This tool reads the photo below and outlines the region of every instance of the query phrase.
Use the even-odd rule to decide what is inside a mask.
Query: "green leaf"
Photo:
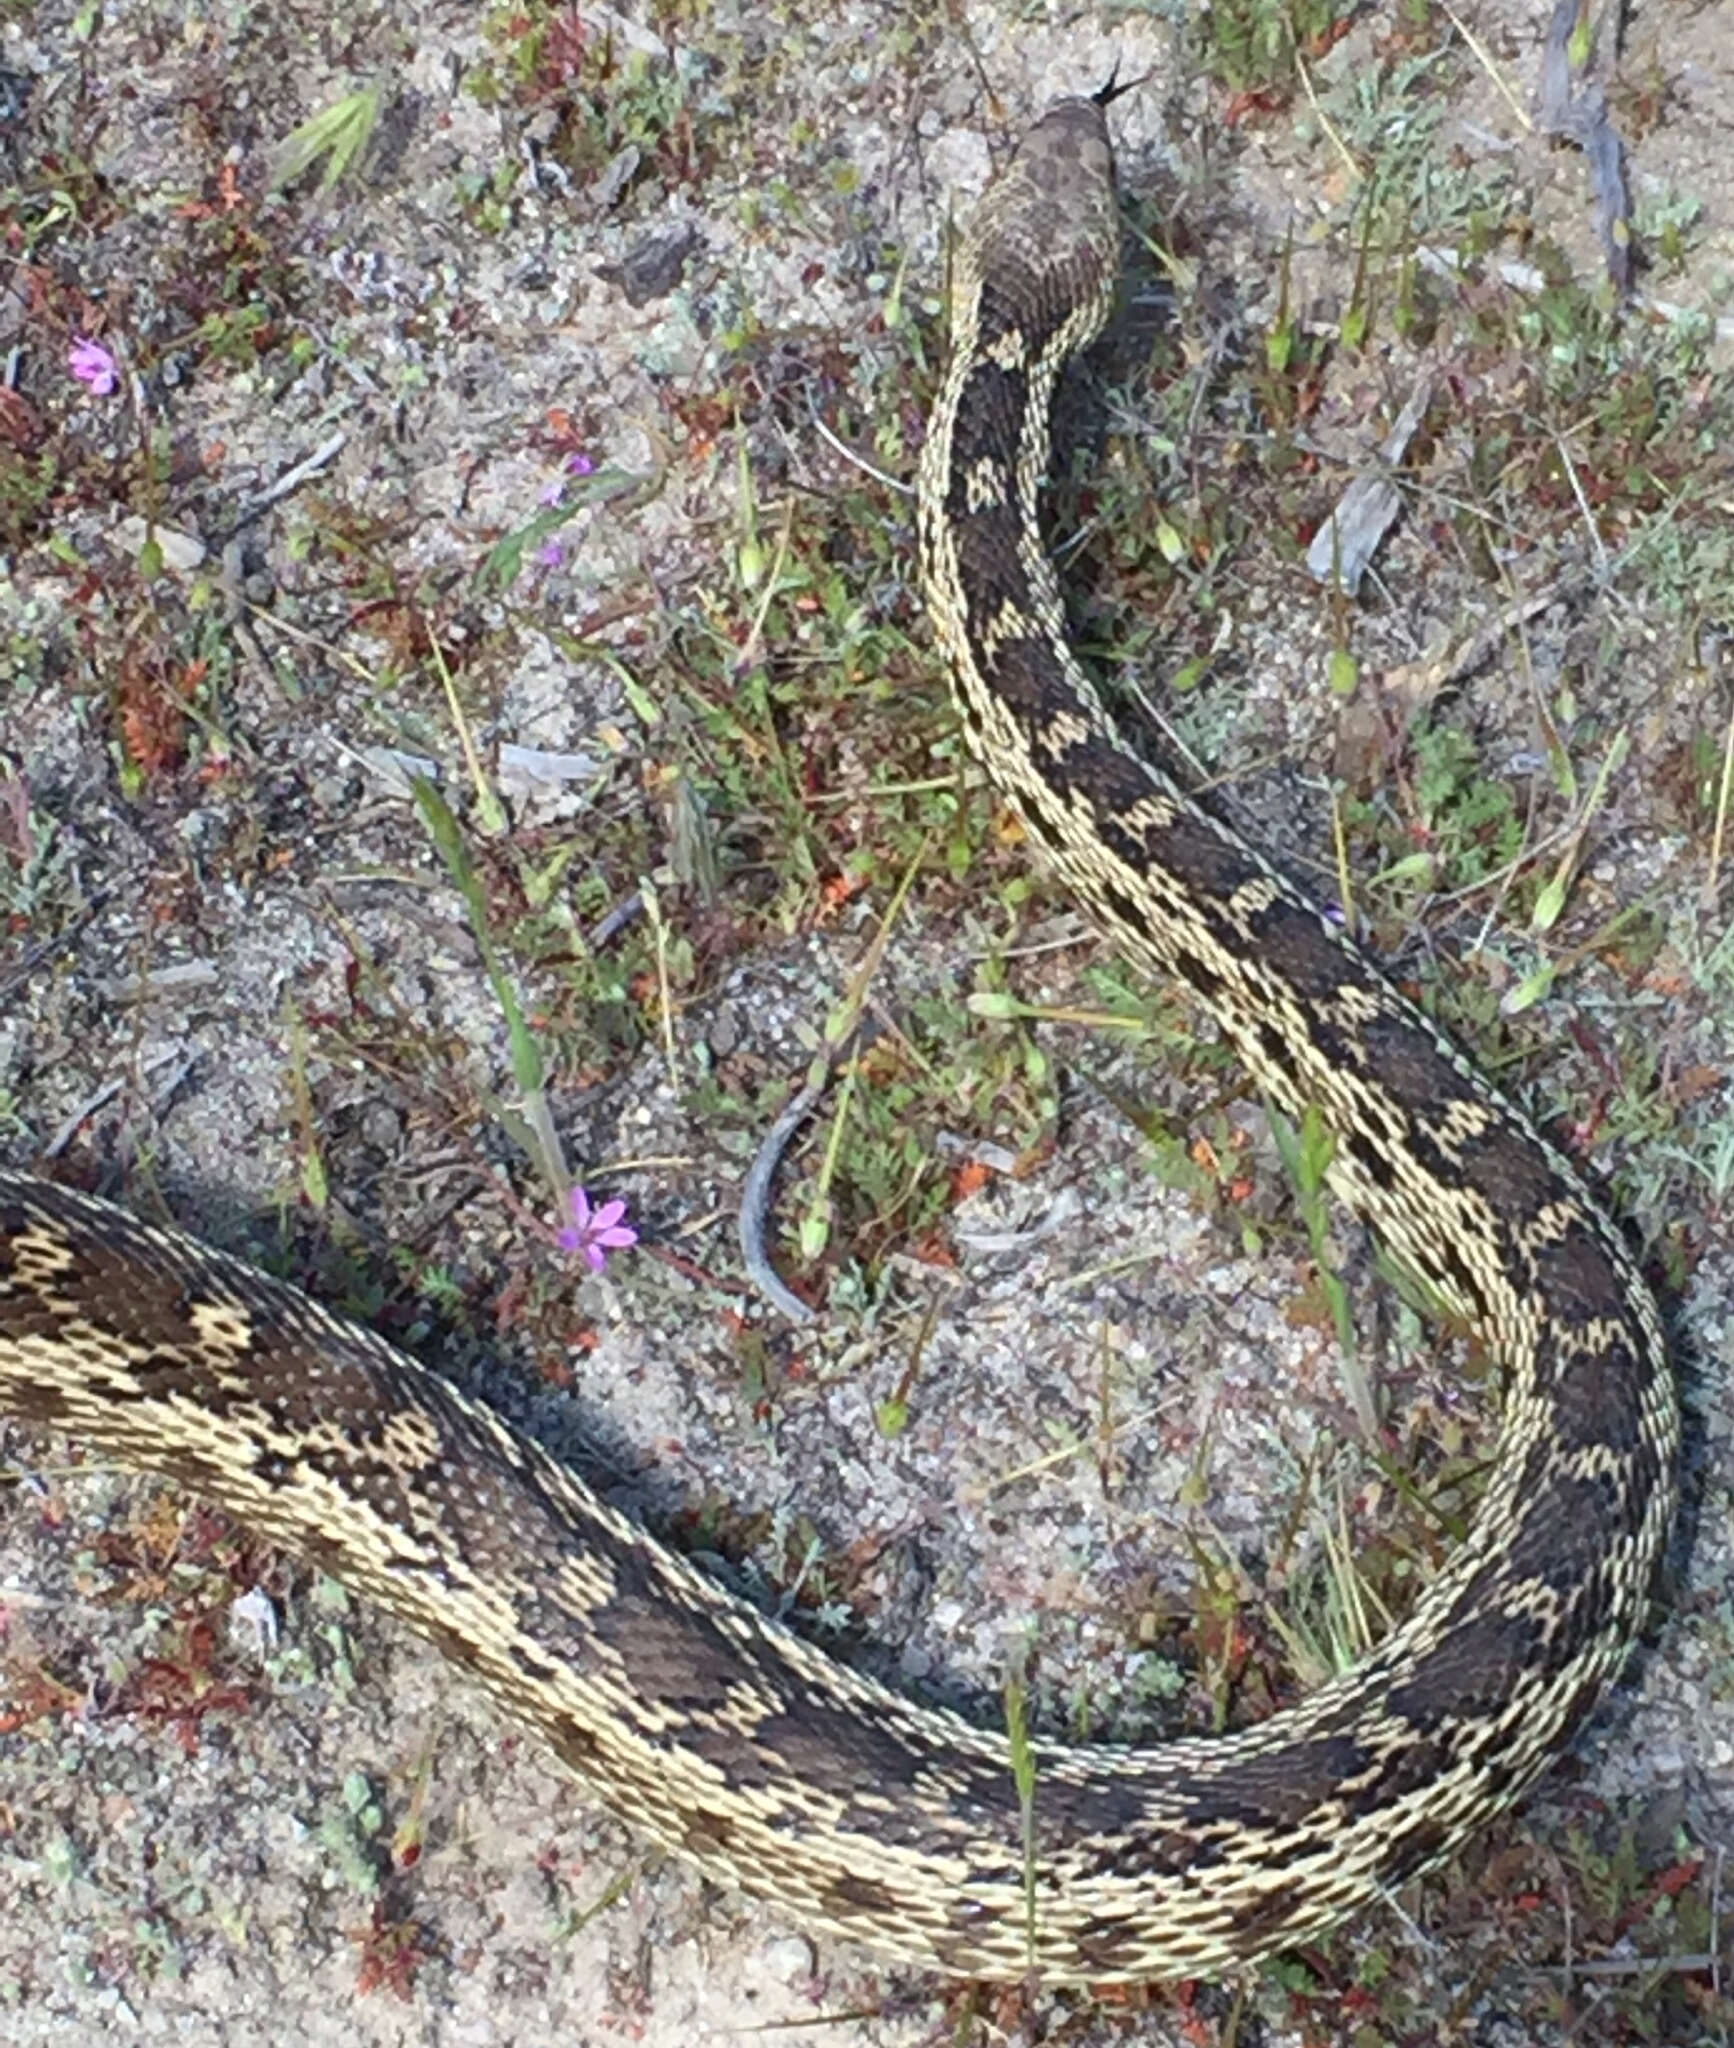
[[[423,776],[411,776],[412,792],[427,831],[463,900],[483,964],[506,1024],[514,1078],[534,1119],[546,1077],[541,1051],[527,1024],[518,996],[496,948],[488,917],[485,893],[464,846],[458,822],[435,786]],[[559,1192],[558,1176],[547,1162],[551,1185]]]
[[[483,588],[501,592],[508,590],[522,571],[524,556],[571,520],[579,509],[602,504],[640,486],[646,479],[612,467],[602,467],[586,478],[572,480],[567,486],[567,502],[542,509],[495,544],[477,572],[477,581]]]
[[[876,1424],[881,1434],[889,1440],[903,1434],[908,1422],[908,1406],[905,1400],[893,1397],[878,1403],[875,1412]]]
[[[1374,877],[1375,882],[1414,881],[1429,887],[1435,879],[1437,865],[1433,854],[1424,850],[1418,850],[1397,860]]]
[[[294,129],[281,146],[268,189],[275,194],[323,159],[325,165],[318,190],[326,193],[355,166],[373,133],[383,102],[383,87],[378,82],[348,94]]]
[[[1505,995],[1500,1004],[1501,1013],[1508,1016],[1517,1015],[1544,999],[1551,989],[1556,971],[1552,961],[1542,961]]]
[[[818,1195],[801,1220],[798,1236],[799,1246],[803,1260],[810,1263],[818,1259],[823,1253],[828,1242],[833,1214],[833,1204],[828,1196]]]
[[[1586,6],[1580,6],[1580,11],[1567,44],[1567,58],[1571,70],[1581,73],[1587,65],[1593,44],[1593,29],[1590,9]]]
[[[648,729],[653,729],[661,723],[663,713],[657,702],[635,675],[618,665],[615,670],[620,679],[628,704],[643,725]]]
[[[1011,1765],[1021,1813],[1026,1942],[1032,1962],[1035,1948],[1036,1888],[1034,1801],[1037,1774],[1035,1757],[1028,1739],[1024,1685],[1014,1677],[1005,1687],[1005,1711]]]
[[[1539,933],[1549,931],[1560,915],[1566,901],[1567,883],[1565,873],[1557,873],[1546,882],[1538,894],[1531,918],[1531,929]]]

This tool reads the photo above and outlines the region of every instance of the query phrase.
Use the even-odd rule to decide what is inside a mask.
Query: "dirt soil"
[[[1600,50],[1644,267],[1614,307],[1585,156],[1530,121],[1549,10],[1525,0],[1296,10],[1229,4],[504,7],[5,3],[0,40],[0,1149],[270,1265],[382,1326],[538,1431],[653,1527],[874,1668],[992,1719],[1021,1667],[1040,1728],[1140,1735],[1232,1668],[1235,1712],[1269,1709],[1289,1650],[1247,1575],[1394,1505],[1355,1444],[1321,1256],[1406,1427],[1468,1462],[1484,1370],[1460,1336],[1429,1346],[1344,1219],[1309,1238],[1260,1102],[1176,994],[1134,994],[1143,1036],[1075,1022],[1121,1005],[1110,959],[1027,870],[1016,833],[960,757],[912,587],[909,478],[940,354],[946,226],[1048,99],[1133,78],[1112,117],[1133,216],[1166,251],[1135,290],[1166,368],[1107,360],[1105,483],[1062,507],[1132,684],[1236,814],[1341,903],[1613,1194],[1674,1314],[1689,1417],[1687,1508],[1651,1640],[1570,1758],[1490,1841],[1332,1944],[1234,1984],[1106,1997],[939,1985],[834,1946],[658,1854],[408,1632],[171,1491],[0,1421],[0,2041],[390,2044],[802,2042],[1724,2042],[1734,2037],[1720,1871],[1734,1832],[1734,995],[1724,843],[1734,562],[1726,380],[1734,349],[1734,5],[1648,0]],[[797,1333],[747,1287],[733,1231],[743,1174],[914,859],[921,873],[873,987],[863,1097],[895,1068],[822,1258],[794,1239],[831,1127],[821,1116],[785,1175],[771,1249],[824,1311]],[[552,1111],[578,1177],[627,1203],[642,1240],[596,1275],[554,1248],[487,957],[405,777],[421,766],[445,793],[549,1061]],[[1353,600],[1307,576],[1304,541],[1426,382],[1397,523]],[[1241,55],[1239,25],[1302,22],[1300,62]],[[769,628],[777,719],[755,725],[752,676]],[[1060,1015],[1033,1024],[968,1006],[983,988]]]

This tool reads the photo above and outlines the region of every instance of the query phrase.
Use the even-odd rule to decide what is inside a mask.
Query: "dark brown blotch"
[[[1031,593],[1017,549],[1015,514],[1008,505],[989,505],[974,511],[957,513],[953,521],[959,577],[967,602],[971,627],[978,637],[994,629],[1008,604],[1027,616],[1031,608]]]
[[[285,1452],[262,1446],[255,1453],[251,1465],[252,1473],[270,1487],[279,1488],[295,1479],[300,1469],[298,1458]]]
[[[1117,923],[1130,932],[1147,932],[1149,928],[1147,912],[1139,902],[1115,883],[1105,881],[1101,886],[1102,898]],[[1208,979],[1211,987],[1220,987],[1218,977],[1209,974]],[[1185,962],[1175,963],[1184,970]]]
[[[1481,1280],[1453,1236],[1442,1234],[1427,1246],[1434,1258],[1437,1278],[1447,1292],[1478,1327],[1484,1327],[1489,1322],[1490,1302]]]
[[[23,1205],[15,1200],[0,1201],[0,1281],[9,1278],[15,1269],[16,1258],[12,1248],[13,1241],[29,1228],[31,1219]]]
[[[1538,1390],[1551,1401],[1551,1437],[1567,1453],[1602,1444],[1624,1458],[1640,1446],[1643,1426],[1641,1392],[1644,1376],[1635,1342],[1623,1337],[1615,1338],[1603,1348],[1592,1350],[1551,1326],[1542,1332],[1536,1366]]]
[[[1448,1722],[1466,1718],[1477,1721],[1508,1699],[1519,1677],[1530,1678],[1535,1674],[1541,1624],[1531,1613],[1500,1612],[1483,1603],[1479,1611],[1467,1614],[1432,1650],[1425,1652],[1388,1696],[1388,1708],[1423,1733],[1432,1733]],[[1429,1756],[1423,1760],[1426,1773],[1432,1775],[1443,1760]],[[1497,1597],[1497,1588],[1487,1585],[1480,1595],[1485,1604]]]
[[[1220,996],[1223,986],[1223,978],[1194,955],[1184,951],[1178,951],[1171,956],[1172,970],[1190,985],[1206,1003],[1212,1003]]]
[[[1443,1822],[1423,1819],[1393,1837],[1386,1880],[1391,1883],[1422,1873],[1453,1846],[1453,1836]]]
[[[1441,1050],[1425,1026],[1404,1016],[1382,1013],[1366,1022],[1360,1031],[1369,1066],[1399,1105],[1411,1113],[1431,1115],[1455,1102],[1474,1098],[1479,1091]]]
[[[1074,303],[1063,288],[1065,280],[1046,273],[1002,241],[996,249],[991,275],[983,281],[978,307],[976,353],[981,358],[997,350],[1006,339],[1014,336],[1022,343],[1026,362],[1038,358],[1055,332],[1071,315]],[[977,372],[995,365],[978,361]]]
[[[1237,1933],[1248,1942],[1280,1940],[1284,1933],[1296,1923],[1297,1915],[1305,1915],[1308,1899],[1308,1889],[1304,1880],[1298,1877],[1270,1890],[1256,1894],[1250,1903],[1235,1913],[1233,1923]]]
[[[1034,836],[1049,853],[1057,852],[1064,847],[1064,838],[1057,825],[1040,806],[1032,804],[1026,808],[1020,805],[1019,813]]]
[[[968,473],[972,464],[984,456],[1006,463],[1015,456],[1028,395],[1028,376],[1020,369],[1006,369],[994,361],[977,360],[962,383],[953,425],[951,474],[948,481],[947,512],[954,521],[967,513],[968,504]]]
[[[1506,1215],[1527,1219],[1560,1193],[1557,1175],[1538,1145],[1502,1120],[1484,1131],[1464,1138],[1457,1151],[1463,1180]]]
[[[1369,978],[1365,968],[1330,934],[1319,913],[1279,896],[1252,917],[1251,932],[1260,952],[1281,977],[1307,999],[1323,1002],[1336,996],[1345,985],[1365,986]]]
[[[735,1826],[728,1816],[703,1809],[695,1808],[683,1813],[681,1820],[681,1844],[687,1853],[700,1862],[719,1861],[728,1856],[734,1842]]]
[[[649,1700],[667,1702],[693,1714],[714,1712],[726,1704],[732,1689],[746,1674],[741,1659],[719,1636],[702,1613],[674,1609],[653,1595],[624,1588],[596,1609],[589,1621],[597,1637],[618,1659],[633,1691]]]
[[[1151,825],[1144,830],[1142,848],[1144,858],[1173,876],[1192,894],[1223,901],[1262,872],[1256,860],[1247,850],[1236,846],[1204,818],[1179,811],[1166,825]]]
[[[1146,1872],[1156,1876],[1177,1877],[1200,1873],[1221,1866],[1228,1854],[1223,1838],[1206,1830],[1193,1834],[1178,1829],[1145,1839],[1134,1835],[1121,1847],[1105,1849],[1090,1867],[1091,1875],[1137,1876]]]
[[[882,1921],[900,1912],[900,1902],[885,1884],[876,1879],[854,1872],[845,1872],[828,1879],[821,1894],[823,1903],[841,1919],[847,1921],[859,1916]]]
[[[1092,731],[1064,750],[1052,763],[1048,778],[1063,795],[1080,796],[1090,805],[1098,832],[1109,849],[1136,871],[1146,866],[1144,839],[1131,833],[1122,822],[1125,811],[1152,794],[1154,786],[1149,769],[1104,734]]]
[[[1136,1924],[1128,1925],[1123,1921],[1100,1916],[1081,1924],[1073,1937],[1076,1953],[1082,1963],[1105,1978],[1135,1965],[1141,1952],[1147,1945],[1147,1932],[1142,1932]]]
[[[1347,1150],[1366,1179],[1381,1191],[1389,1192],[1396,1184],[1396,1166],[1388,1150],[1358,1128],[1351,1127],[1345,1132],[1344,1141]]]
[[[1578,1639],[1585,1630],[1600,1626],[1607,1609],[1607,1594],[1597,1565],[1620,1534],[1628,1534],[1642,1516],[1643,1493],[1607,1472],[1573,1473],[1552,1468],[1552,1451],[1544,1446],[1536,1454],[1538,1466],[1524,1508],[1523,1519],[1508,1552],[1510,1574],[1553,1588],[1572,1622],[1555,1637],[1555,1653],[1561,1641]]]
[[[72,1406],[55,1383],[39,1377],[6,1379],[4,1405],[6,1414],[23,1422],[41,1425],[58,1425],[70,1419]]]
[[[185,1397],[222,1413],[234,1405],[232,1397],[226,1398],[223,1390],[210,1384],[209,1376],[198,1360],[177,1349],[154,1349],[129,1363],[131,1374],[138,1384],[137,1392],[112,1384],[108,1391],[117,1404],[132,1400],[166,1400]]]
[[[1038,1787],[1034,1816],[1039,1841],[1056,1852],[1069,1844],[1098,1840],[1108,1842],[1139,1833],[1145,1817],[1145,1796],[1136,1785],[1107,1774],[1101,1778],[1080,1783],[1057,1779],[1042,1782]]]
[[[477,1662],[476,1644],[455,1628],[418,1610],[413,1623],[416,1630],[442,1657],[459,1669],[473,1668]],[[297,1549],[303,1549],[298,1540]]]
[[[1594,1228],[1574,1215],[1559,1234],[1528,1249],[1535,1282],[1553,1318],[1569,1325],[1624,1315],[1624,1289],[1612,1253]]]
[[[1322,1806],[1336,1798],[1344,1781],[1364,1773],[1368,1759],[1358,1739],[1349,1732],[1325,1732],[1275,1752],[1248,1757],[1211,1788],[1211,1814],[1247,1826],[1289,1829],[1305,1825]]]
[[[1005,641],[982,665],[984,680],[1018,721],[1035,732],[1057,713],[1071,707],[1071,690],[1052,648],[1041,638],[1021,638]]]
[[[845,1815],[845,1824],[881,1839],[915,1846],[926,1837],[930,1824],[920,1800],[906,1795],[931,1775],[934,1759],[920,1747],[903,1741],[890,1725],[857,1717],[810,1695],[796,1707],[768,1713],[744,1733],[724,1722],[681,1738],[727,1771],[735,1784],[754,1790],[804,1782],[849,1803],[857,1787],[876,1795],[873,1805]],[[973,1826],[1015,1828],[1015,1793],[1008,1776],[948,1759],[948,1805],[967,1814]]]
[[[550,1739],[555,1753],[568,1768],[580,1775],[589,1774],[596,1768],[602,1758],[602,1746],[595,1734],[575,1721],[563,1718],[554,1729]]]

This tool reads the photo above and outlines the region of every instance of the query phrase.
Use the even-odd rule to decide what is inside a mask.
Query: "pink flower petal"
[[[68,371],[75,379],[85,384],[95,396],[106,397],[114,391],[118,375],[118,367],[113,354],[99,343],[84,337],[75,336],[68,351]]]
[[[638,1232],[623,1222],[628,1204],[622,1199],[614,1198],[592,1209],[586,1189],[575,1185],[568,1196],[574,1222],[558,1232],[558,1241],[562,1249],[570,1253],[582,1253],[592,1270],[599,1273],[604,1270],[608,1251],[626,1249],[638,1241]]]

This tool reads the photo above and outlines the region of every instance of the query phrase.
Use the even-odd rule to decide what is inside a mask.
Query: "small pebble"
[[[766,1970],[783,1981],[793,1983],[808,1979],[814,1972],[814,1955],[809,1943],[799,1937],[783,1937],[768,1943],[762,1953]]]

